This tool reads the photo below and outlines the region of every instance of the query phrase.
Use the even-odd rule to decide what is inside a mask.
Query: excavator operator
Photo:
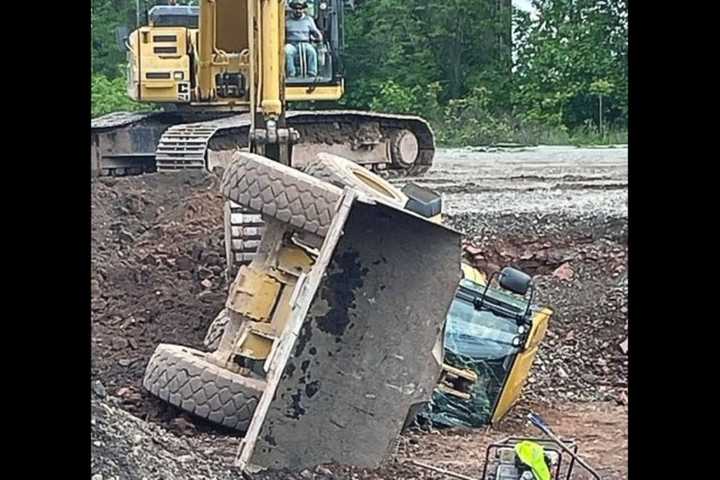
[[[318,62],[317,53],[313,45],[310,44],[311,39],[318,41],[322,41],[322,34],[317,27],[312,17],[306,15],[307,2],[303,0],[291,0],[289,4],[292,14],[286,18],[286,36],[287,44],[285,45],[286,67],[288,77],[297,77],[296,62],[302,54],[307,64],[307,75],[313,77],[317,76],[317,69]]]

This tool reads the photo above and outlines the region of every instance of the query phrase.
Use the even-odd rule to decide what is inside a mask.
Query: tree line
[[[452,145],[479,145],[502,142],[535,143],[606,142],[625,140],[628,121],[628,21],[626,0],[532,0],[533,14],[512,7],[509,0],[355,0],[353,10],[346,10],[344,63],[346,78],[346,95],[339,103],[342,107],[421,115],[428,119],[435,128],[440,143]],[[116,110],[144,109],[126,99],[124,81],[125,53],[116,47],[115,29],[119,24],[134,28],[136,19],[135,2],[128,0],[91,0],[92,37],[92,73],[93,116]],[[339,105],[317,104],[317,108],[333,108]]]

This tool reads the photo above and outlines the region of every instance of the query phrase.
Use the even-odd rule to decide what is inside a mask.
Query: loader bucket
[[[443,329],[461,274],[461,237],[459,233],[392,205],[359,198],[354,190],[345,189],[314,266],[296,286],[291,304],[292,312],[284,331],[276,341],[267,363],[267,384],[240,448],[237,465],[248,471],[271,468],[300,469],[329,462],[373,468],[381,464],[390,454],[412,406],[429,400],[441,374]]]

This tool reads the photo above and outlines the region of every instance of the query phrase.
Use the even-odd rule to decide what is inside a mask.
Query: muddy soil
[[[92,378],[100,380],[110,392],[119,396],[128,412],[159,422],[182,421],[180,412],[144,392],[141,383],[145,367],[157,344],[163,342],[199,347],[209,324],[224,303],[226,291],[222,212],[223,200],[218,191],[218,179],[207,173],[184,173],[92,180],[92,268],[91,272]]]
[[[386,468],[370,472],[327,466],[332,478],[442,478],[401,462],[409,456],[435,461],[437,465],[479,477],[477,453],[482,454],[486,442],[518,432],[535,433],[522,418],[529,408],[541,412],[559,433],[577,438],[582,452],[611,478],[625,478],[627,457],[626,437],[627,361],[625,350],[627,324],[627,149],[602,149],[540,148],[527,151],[481,152],[466,150],[439,150],[434,167],[424,178],[393,181],[416,181],[443,194],[447,223],[467,233],[466,257],[488,273],[510,264],[534,274],[537,286],[536,300],[552,307],[556,313],[521,402],[503,423],[489,432],[442,432],[405,435],[394,459]],[[238,436],[191,417],[145,393],[140,385],[145,366],[158,342],[178,343],[200,348],[205,331],[225,300],[222,199],[218,193],[218,180],[209,173],[181,173],[92,181],[92,379],[101,382],[108,398],[95,398],[93,440],[104,445],[93,450],[93,473],[102,473],[105,478],[240,478],[225,475],[237,448]],[[151,442],[138,450],[130,425],[141,425]],[[182,457],[186,464],[174,459],[169,471],[144,454],[157,458]],[[325,478],[322,470],[309,472],[296,478]],[[122,460],[124,452],[141,450],[141,454]],[[266,478],[293,478],[270,472]],[[192,467],[180,449],[192,457]]]
[[[536,437],[538,433],[521,418],[531,409],[552,425],[555,432],[564,438],[572,438],[577,442],[581,456],[596,469],[603,479],[618,480],[627,478],[627,407],[606,402],[559,404],[551,408],[531,403],[520,406],[493,429],[457,429],[407,432],[399,438],[393,455],[381,468],[369,469],[330,464],[300,471],[265,471],[245,477],[251,480],[443,480],[449,478],[411,463],[415,461],[481,479],[487,445],[512,436]],[[199,480],[244,478],[233,465],[240,440],[229,436],[207,433],[178,436],[157,423],[144,421],[122,409],[122,400],[106,395],[92,394],[91,447],[91,469],[95,479],[188,478]],[[576,468],[574,479],[591,479],[581,468]]]

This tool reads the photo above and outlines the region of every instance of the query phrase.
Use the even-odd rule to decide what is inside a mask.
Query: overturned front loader
[[[159,345],[148,366],[143,384],[149,391],[187,411],[239,430],[247,430],[237,462],[244,468],[298,468],[330,462],[376,467],[390,454],[393,443],[414,406],[429,401],[442,372],[444,323],[461,276],[460,234],[382,199],[349,188],[343,189],[252,153],[238,153],[223,177],[222,190],[227,199],[261,213],[267,226],[253,261],[240,269],[230,289],[226,306],[228,321],[216,350],[211,354],[173,345]]]

